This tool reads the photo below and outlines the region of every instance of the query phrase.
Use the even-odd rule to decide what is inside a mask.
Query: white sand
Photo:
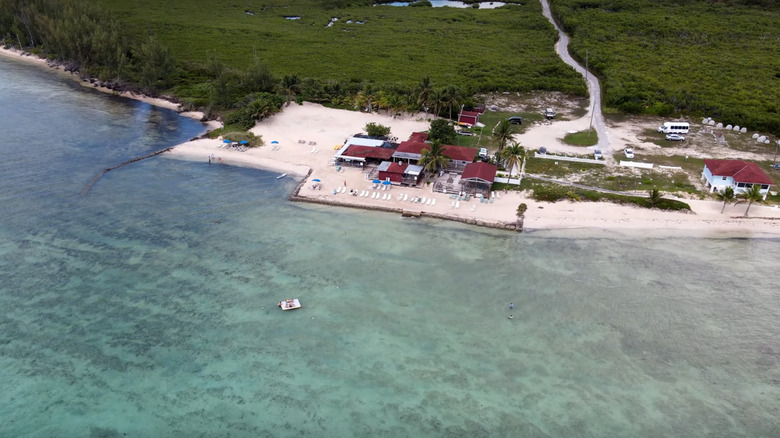
[[[461,201],[459,208],[454,208],[448,195],[433,193],[430,187],[412,188],[394,186],[388,191],[374,190],[363,169],[346,167],[340,172],[329,164],[334,153],[334,147],[353,134],[361,132],[366,123],[374,122],[391,127],[391,135],[405,140],[412,132],[427,130],[428,122],[417,116],[392,119],[388,116],[330,109],[317,104],[305,103],[284,108],[283,112],[257,124],[252,131],[267,143],[264,147],[238,152],[220,148],[221,140],[198,140],[177,146],[169,156],[206,161],[211,154],[226,164],[244,165],[303,176],[311,169],[312,173],[301,187],[299,195],[314,200],[353,206],[378,207],[435,213],[450,216],[456,219],[498,223],[510,223],[516,221],[515,210],[522,201],[528,205],[524,227],[529,230],[552,229],[600,229],[650,232],[654,235],[753,236],[780,236],[780,209],[756,204],[751,207],[749,219],[740,217],[744,212],[746,205],[728,206],[724,214],[720,213],[721,203],[713,201],[688,201],[694,213],[665,212],[607,203],[572,202],[540,203],[516,193],[499,193],[493,204],[481,203],[477,200]],[[392,194],[391,200],[349,195],[344,193],[334,194],[334,189],[343,187],[383,195]],[[435,205],[398,201],[399,196],[435,198]],[[322,181],[322,190],[312,188],[314,178]],[[272,146],[271,141],[279,141],[277,151]]]
[[[431,188],[402,188],[394,186],[388,191],[372,190],[372,184],[361,169],[344,167],[342,173],[329,165],[336,145],[341,145],[345,139],[361,131],[367,123],[374,122],[391,127],[391,134],[403,140],[413,132],[427,130],[429,123],[421,115],[393,118],[389,116],[331,109],[315,104],[305,103],[286,106],[283,112],[257,124],[252,130],[256,135],[261,135],[267,144],[263,147],[241,152],[223,149],[221,140],[200,139],[179,145],[165,156],[181,159],[208,161],[213,155],[215,164],[245,166],[286,173],[301,178],[312,172],[298,194],[309,199],[354,206],[381,207],[416,212],[420,211],[450,216],[455,219],[497,223],[513,223],[516,219],[515,210],[522,201],[528,205],[525,221],[526,230],[563,229],[597,229],[633,231],[637,230],[654,235],[697,235],[717,237],[738,236],[755,237],[780,235],[780,208],[755,204],[750,208],[750,218],[744,218],[745,205],[727,206],[724,215],[720,213],[721,203],[714,201],[687,201],[693,210],[692,214],[651,210],[608,203],[575,203],[564,201],[556,203],[539,203],[518,193],[501,193],[492,205],[473,200],[469,202],[460,201],[459,208],[453,207],[449,196],[432,192]],[[537,143],[565,153],[569,147],[550,138],[562,138],[568,131],[588,129],[589,114],[580,119],[534,126],[516,140],[533,149]],[[19,51],[0,47],[0,55],[46,66],[45,60]],[[128,93],[119,95],[179,111],[179,105],[162,99]],[[392,200],[332,193],[342,187],[381,194],[392,194]],[[422,197],[435,199],[435,205],[398,201],[398,195],[405,195],[409,198]],[[313,189],[311,179],[322,180],[322,190]],[[181,115],[198,119],[204,117],[202,113],[192,112]],[[613,141],[625,134],[610,132]],[[217,123],[209,122],[209,129],[219,127]],[[271,141],[278,141],[278,150],[272,147]],[[100,89],[110,94],[113,90]]]

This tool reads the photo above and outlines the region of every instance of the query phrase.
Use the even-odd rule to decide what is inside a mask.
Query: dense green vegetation
[[[639,206],[645,208],[654,208],[662,210],[681,211],[690,211],[690,205],[681,201],[673,200],[660,197],[660,193],[656,190],[648,197],[628,196],[605,193],[573,187],[563,186],[546,183],[533,183],[533,191],[532,198],[538,201],[549,202],[556,202],[562,200],[566,200],[578,202],[583,201],[597,202],[601,201],[622,204],[630,204]]]
[[[722,122],[746,126],[750,129],[780,135],[780,7],[780,1],[768,0],[551,0],[553,13],[571,38],[570,51],[584,63],[587,56],[590,69],[601,77],[605,93],[604,104],[624,112],[674,116],[685,115],[710,116]]]

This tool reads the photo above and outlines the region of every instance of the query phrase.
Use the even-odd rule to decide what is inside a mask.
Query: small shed
[[[458,118],[458,124],[464,126],[473,127],[479,123],[479,119],[480,113],[476,111],[461,111]]]

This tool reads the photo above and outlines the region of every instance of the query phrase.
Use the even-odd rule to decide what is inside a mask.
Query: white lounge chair
[[[455,201],[451,201],[451,208],[455,208]]]
[[[432,199],[430,198],[429,197],[426,201],[426,205],[431,205]]]
[[[404,194],[403,197],[403,201],[406,201],[408,199],[408,195],[406,194]]]
[[[476,207],[476,205],[474,204],[472,204],[471,209],[471,211],[475,211]]]
[[[431,200],[431,205],[434,206],[435,206],[436,202],[436,199],[435,198]]]
[[[455,204],[455,208],[458,209],[459,209],[460,205],[460,201],[456,201]]]

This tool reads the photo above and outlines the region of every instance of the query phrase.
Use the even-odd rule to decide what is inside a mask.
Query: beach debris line
[[[82,196],[86,195],[92,187],[104,174],[108,172],[132,163],[156,156],[165,152],[167,152],[173,149],[173,146],[160,150],[138,157],[128,160],[114,166],[109,167],[102,170],[86,185],[84,189],[81,193]]]

